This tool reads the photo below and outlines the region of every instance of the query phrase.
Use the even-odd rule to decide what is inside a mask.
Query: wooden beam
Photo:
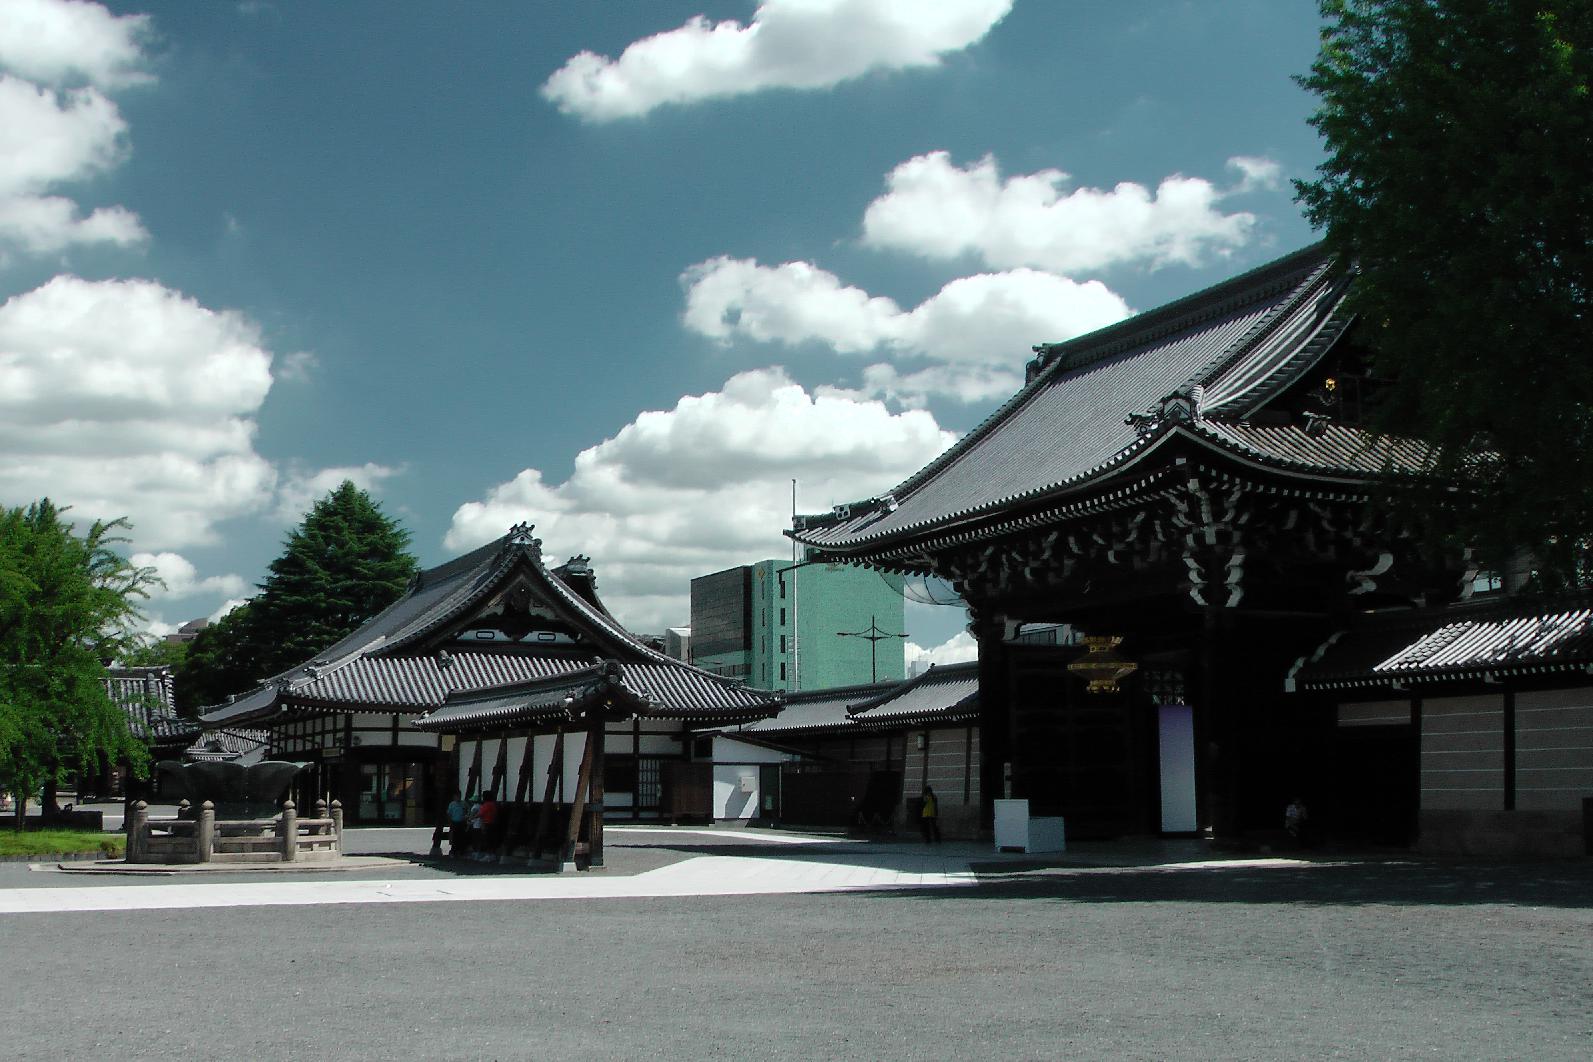
[[[483,755],[481,742],[479,736],[476,738],[471,767],[467,776],[464,799],[468,801],[474,798],[480,782]]]
[[[590,730],[588,730],[574,794],[572,796],[570,815],[562,859],[565,864],[574,862],[582,822],[586,809],[586,796],[592,773],[593,743]]]
[[[539,809],[537,826],[533,842],[533,858],[541,859],[543,849],[543,843],[548,831],[556,789],[562,779],[564,734],[562,728],[556,731],[542,803]],[[528,748],[534,749],[534,736],[529,739]]]

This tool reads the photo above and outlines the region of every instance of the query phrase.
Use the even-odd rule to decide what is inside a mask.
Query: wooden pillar
[[[550,758],[543,798],[538,814],[537,824],[533,841],[533,858],[541,859],[544,841],[548,831],[556,789],[562,781],[564,746],[564,735],[561,727],[556,733]],[[532,737],[530,747],[534,747],[534,737]]]
[[[472,760],[467,779],[464,799],[468,801],[474,798],[480,783],[483,757],[481,735],[477,735],[474,739],[474,748]]]
[[[574,864],[577,846],[586,809],[586,797],[592,770],[593,742],[588,730],[573,798],[571,803],[569,820],[562,860],[563,864]]]
[[[606,728],[600,714],[592,722],[588,741],[592,749],[592,760],[589,787],[589,804],[588,813],[591,818],[589,837],[589,867],[600,867],[604,865],[603,843],[604,839],[605,786],[604,777]]]
[[[508,797],[503,788],[507,772],[508,762],[508,739],[506,735],[499,739],[500,744],[495,759],[489,790],[497,799],[502,800]]]

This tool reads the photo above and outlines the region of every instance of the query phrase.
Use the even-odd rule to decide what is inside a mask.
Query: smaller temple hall
[[[492,792],[508,808],[499,827],[501,847],[562,848],[601,864],[603,815],[620,809],[635,819],[661,817],[672,804],[673,767],[690,759],[689,728],[744,723],[779,713],[782,695],[697,669],[657,652],[624,629],[602,605],[588,558],[578,556],[550,570],[530,526],[518,525],[501,539],[416,576],[403,598],[319,655],[203,716],[206,727],[253,727],[268,734],[270,758],[311,762],[297,784],[300,803],[339,798],[352,822],[433,825],[456,787],[467,797]]]

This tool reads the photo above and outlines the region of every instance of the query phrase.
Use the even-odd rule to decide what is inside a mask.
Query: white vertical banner
[[[1192,707],[1185,704],[1171,704],[1158,707],[1158,727],[1161,803],[1161,830],[1165,833],[1191,833],[1197,830],[1195,767],[1195,749]]]

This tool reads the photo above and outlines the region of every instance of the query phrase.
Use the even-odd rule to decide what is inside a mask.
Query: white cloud
[[[690,578],[727,567],[789,553],[790,543],[779,532],[789,526],[792,478],[799,480],[801,508],[810,512],[884,491],[920,468],[955,440],[923,410],[892,414],[881,403],[808,393],[779,369],[761,369],[734,375],[719,392],[682,397],[673,409],[644,412],[610,438],[580,453],[568,480],[550,484],[538,469],[528,469],[456,511],[444,544],[461,552],[502,535],[514,522],[533,522],[550,559],[584,551],[595,559],[605,601],[635,629],[658,629],[686,621]]]
[[[905,647],[906,664],[909,675],[930,665],[942,665],[978,660],[978,642],[968,633],[963,630],[938,646],[926,648],[909,641]]]
[[[318,358],[310,351],[297,351],[288,354],[279,361],[275,376],[279,382],[307,382],[319,367]]]
[[[228,614],[243,605],[249,603],[250,598],[234,598],[226,601],[207,617],[210,623],[217,623]]]
[[[298,524],[314,503],[347,481],[368,492],[374,492],[384,480],[400,473],[401,469],[370,463],[359,466],[332,467],[313,472],[295,470],[288,473],[279,486],[276,512],[278,519],[285,523]]]
[[[1072,275],[1123,264],[1196,265],[1210,257],[1226,255],[1250,242],[1258,219],[1249,212],[1223,213],[1222,204],[1226,197],[1276,185],[1281,172],[1277,164],[1265,159],[1235,157],[1228,164],[1241,175],[1238,184],[1225,190],[1202,178],[1170,175],[1153,191],[1138,183],[1122,182],[1111,189],[1083,188],[1068,190],[1068,175],[1055,168],[1002,179],[996,160],[989,156],[960,169],[943,150],[901,162],[886,178],[887,192],[868,205],[863,222],[863,240],[869,246],[913,253],[933,260],[972,255],[996,269],[1029,266]]]
[[[91,281],[60,275],[43,286],[0,304],[0,498],[14,504],[47,495],[89,517],[130,517],[140,547],[149,550],[213,541],[218,521],[259,511],[271,498],[277,477],[274,468],[253,450],[253,418],[271,385],[270,359],[255,325],[237,313],[212,311],[151,280]]]
[[[1021,368],[1035,343],[1062,341],[1123,319],[1131,312],[1124,300],[1098,281],[1079,282],[1026,268],[958,278],[908,312],[893,301],[843,284],[836,276],[805,261],[765,267],[752,260],[718,257],[689,268],[680,278],[687,291],[683,321],[690,330],[726,344],[738,339],[793,345],[814,342],[847,354],[879,353],[932,364],[904,376],[892,365],[875,365],[866,371],[863,395],[882,395],[918,403],[929,394],[945,394],[967,401],[981,401],[1012,390],[1021,379]]]
[[[740,95],[770,88],[823,89],[874,71],[936,66],[944,55],[975,45],[1011,8],[1010,0],[763,0],[747,25],[731,20],[714,23],[699,15],[680,27],[630,44],[617,60],[585,51],[573,57],[542,86],[542,94],[566,113],[594,122],[642,115],[661,105]]]
[[[165,587],[152,587],[151,597],[179,599],[201,594],[217,594],[232,597],[245,593],[250,586],[240,575],[228,574],[201,578],[194,564],[180,554],[173,552],[149,553],[135,553],[128,559],[136,567],[153,568]]]
[[[149,15],[114,16],[103,6],[81,0],[5,0],[0,5],[0,66],[32,80],[52,84],[82,81],[112,89],[149,80],[149,75],[141,69],[144,63],[142,46],[152,30]]]
[[[119,206],[97,209],[84,218],[76,202],[47,193],[59,185],[92,177],[110,170],[125,157],[126,124],[114,103],[94,88],[57,92],[9,75],[0,75],[0,246],[11,245],[32,253],[50,253],[74,244],[101,243],[129,245],[148,238],[136,215]]]

